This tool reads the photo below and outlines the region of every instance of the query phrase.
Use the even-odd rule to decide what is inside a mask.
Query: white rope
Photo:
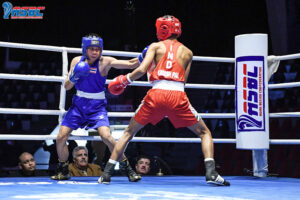
[[[18,48],[25,49],[48,51],[61,52],[66,51],[69,53],[81,53],[83,49],[79,48],[61,47],[56,46],[42,45],[37,45],[20,43],[4,42],[0,42],[0,47]],[[198,61],[219,62],[225,62],[234,63],[236,59],[232,58],[220,57],[215,57],[195,56],[194,55],[193,60]],[[131,52],[119,51],[103,50],[103,55],[117,56],[126,57],[138,57],[140,54],[140,52]]]
[[[300,112],[281,112],[277,113],[271,113],[270,112],[269,117],[273,118],[288,117],[300,117]]]
[[[210,119],[217,118],[224,118],[222,119],[229,118],[235,118],[235,113],[198,113],[202,118],[206,118]],[[300,112],[280,112],[278,113],[269,113],[269,117],[273,118],[286,117],[300,117]],[[132,117],[134,116],[134,112],[108,112],[108,116],[111,117]],[[1,112],[1,108],[0,110]]]
[[[45,110],[35,109],[9,108],[0,108],[0,113],[7,114],[27,114],[46,115],[61,115],[65,113],[67,111],[53,110]],[[232,113],[199,113],[199,115],[203,118],[234,118],[236,114]],[[132,117],[134,116],[134,112],[108,112],[108,117]]]
[[[70,53],[81,53],[83,49],[79,48],[61,47],[56,46],[44,45],[40,45],[28,44],[20,43],[4,42],[0,42],[0,47],[18,48],[25,49],[38,50],[47,51],[62,52],[65,50]],[[217,57],[193,56],[193,60],[196,61],[217,62],[235,63],[235,58]],[[136,57],[141,53],[137,52],[129,52],[119,51],[103,50],[103,55],[117,56],[130,57]],[[285,60],[296,59],[300,58],[300,53],[296,53],[298,54],[292,54],[280,56],[268,56],[268,58],[270,57],[275,60]]]
[[[272,89],[286,88],[299,87],[300,87],[300,82],[292,82],[290,83],[285,83],[273,84],[269,84],[269,87],[267,88]]]
[[[235,89],[235,85],[231,85],[219,84],[220,85],[216,84],[187,84],[186,83],[185,88],[198,89],[229,89],[233,90]]]
[[[222,118],[234,118],[235,116],[235,114],[233,113],[197,113],[203,118],[217,118],[215,117]],[[108,112],[108,117],[132,117],[134,116],[134,112]],[[0,112],[1,114],[1,110],[0,108]]]
[[[169,143],[201,143],[201,139],[199,138],[176,138],[156,137],[133,137],[132,142],[148,142]],[[40,140],[38,141],[45,140],[55,140],[57,136],[55,135],[19,135],[1,134],[0,136],[0,140]],[[270,144],[285,144],[289,145],[294,144],[300,144],[300,140],[298,139],[272,139],[274,140],[270,140]],[[74,136],[72,135],[67,139],[72,140],[85,140],[98,141],[102,141],[101,137],[99,136]],[[226,139],[222,138],[218,139],[214,138],[216,139],[213,139],[214,143],[236,143],[236,139]],[[118,137],[114,139],[118,140]]]
[[[0,108],[0,113],[9,114],[28,114],[45,115],[60,115],[65,113],[67,111],[53,110],[48,110],[32,109],[25,109],[9,108]]]
[[[298,54],[292,54],[280,56],[275,56],[275,60],[286,60],[295,59],[299,59],[300,57],[300,53],[296,53]]]
[[[67,111],[53,110],[47,110],[33,109],[7,108],[0,108],[0,113],[7,114],[27,114],[46,115],[60,115],[65,113]],[[234,118],[236,114],[232,113],[199,113],[199,115],[203,118]],[[134,116],[134,112],[108,112],[108,117],[132,117]]]
[[[61,76],[57,76],[39,75],[26,75],[14,74],[10,74],[0,73],[0,78],[5,79],[22,80],[42,81],[51,82],[64,82],[65,78]]]
[[[235,89],[235,85],[217,84],[195,84],[187,83],[185,86],[185,88],[194,89],[221,89],[226,90],[226,89],[230,90],[234,90]],[[300,87],[300,82],[293,82],[289,83],[285,83],[273,84],[268,84],[268,88],[270,89],[289,88],[296,87]],[[132,86],[143,86],[152,87],[152,86],[149,82],[141,81],[135,81],[129,85]],[[106,83],[107,85],[108,83],[113,80],[107,80]]]
[[[231,58],[219,57],[213,57],[197,56],[193,56],[193,61],[199,61],[214,62],[222,62],[231,63],[235,63],[235,58]]]
[[[66,77],[60,76],[56,76],[36,75],[30,75],[10,74],[0,73],[0,78],[4,79],[23,80],[39,81],[52,82],[64,82],[65,78]],[[222,89],[227,90],[225,89],[233,90],[235,89],[235,85],[215,84],[187,84],[186,83],[185,88],[194,89]],[[300,87],[300,82],[293,82],[291,83],[270,84],[269,85],[269,89],[289,88],[296,87]],[[143,86],[152,87],[152,86],[149,82],[143,81],[135,81],[129,85],[132,86]],[[111,80],[106,80],[106,84],[110,84],[109,83]]]
[[[45,45],[40,45],[28,44],[20,43],[4,42],[0,42],[0,47],[18,48],[23,49],[39,50],[44,51],[62,52],[65,48],[66,47],[61,47]],[[66,48],[68,49],[72,50],[70,49],[76,49],[74,48]]]
[[[270,144],[276,145],[279,144],[294,145],[296,145],[300,144],[300,139],[271,139],[270,142]]]
[[[7,114],[26,114],[47,115],[62,115],[67,111],[53,110],[47,110],[33,109],[13,108],[0,108],[0,113]],[[224,118],[222,119],[231,118],[235,118],[235,113],[198,113],[202,118],[206,118],[210,119],[217,118]],[[300,112],[281,112],[279,113],[271,113],[270,112],[269,117],[273,118],[286,117],[300,117]],[[134,112],[108,112],[108,117],[132,117],[134,116]]]

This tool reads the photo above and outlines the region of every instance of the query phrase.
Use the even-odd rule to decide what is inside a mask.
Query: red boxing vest
[[[184,77],[185,71],[183,67],[179,64],[176,57],[178,49],[182,44],[180,42],[172,40],[165,40],[161,42],[163,42],[166,48],[166,52],[162,59],[159,62],[154,69],[151,66],[148,70],[148,75],[150,75],[149,80],[151,82],[157,80],[168,80],[173,81],[184,82]]]

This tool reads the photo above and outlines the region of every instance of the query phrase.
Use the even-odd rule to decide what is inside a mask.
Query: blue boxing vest
[[[105,84],[107,76],[101,76],[99,69],[99,60],[97,60],[91,65],[90,66],[90,72],[88,76],[86,77],[81,77],[75,84],[75,88],[78,90],[89,93],[98,93],[106,90]],[[80,60],[80,61],[84,61],[84,57],[82,56]]]

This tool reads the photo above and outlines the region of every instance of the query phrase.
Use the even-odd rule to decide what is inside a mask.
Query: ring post
[[[68,75],[68,53],[65,47],[63,47],[62,56],[63,65],[62,68],[62,75],[65,79]],[[64,82],[61,83],[60,95],[59,110],[61,111],[65,111],[66,92],[66,89],[64,87]],[[65,114],[60,114],[59,117],[59,124],[61,124],[63,119],[63,115]]]
[[[268,99],[268,78],[267,64],[268,42],[267,34],[246,34],[242,35],[235,36],[235,100],[236,118],[235,122],[236,130],[236,145],[237,149],[269,149],[269,122]]]

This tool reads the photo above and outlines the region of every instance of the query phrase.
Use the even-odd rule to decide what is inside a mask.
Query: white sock
[[[212,158],[206,158],[204,159],[205,163],[207,161],[214,161],[214,159]]]
[[[116,161],[111,159],[110,158],[108,162],[112,164],[116,164],[118,162]]]

